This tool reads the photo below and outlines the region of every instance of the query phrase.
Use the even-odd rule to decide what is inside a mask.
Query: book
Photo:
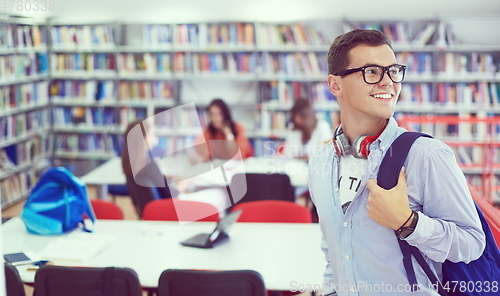
[[[420,31],[417,35],[411,42],[410,44],[414,46],[424,46],[430,42],[432,37],[435,32],[437,27],[435,23],[433,22],[429,22],[425,27],[425,28]]]
[[[115,236],[98,234],[94,233],[80,232],[76,231],[52,241],[38,254],[44,260],[48,260],[53,262],[57,265],[84,265],[111,244],[116,238]]]

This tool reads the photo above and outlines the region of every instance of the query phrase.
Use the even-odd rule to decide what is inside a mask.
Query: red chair
[[[283,223],[312,223],[311,212],[305,207],[291,201],[271,200],[262,200],[258,201],[251,201],[238,204],[230,211],[236,211],[242,209],[243,211],[238,220],[238,222],[260,222]]]
[[[98,199],[91,199],[90,201],[97,219],[102,219],[121,220],[124,218],[123,213],[121,209],[118,205],[115,204],[110,202]]]
[[[237,222],[259,222],[282,223],[312,223],[312,218],[310,210],[305,207],[291,201],[273,200],[260,200],[254,201],[244,202],[233,207],[231,211],[243,210]],[[281,291],[281,295],[286,296],[297,295],[300,292]],[[268,291],[268,296],[272,295],[270,291]]]
[[[142,218],[144,220],[173,221],[202,221],[217,222],[219,219],[218,209],[214,206],[210,204],[201,202],[181,200],[174,198],[169,198],[165,199],[161,199],[148,202],[144,208]]]

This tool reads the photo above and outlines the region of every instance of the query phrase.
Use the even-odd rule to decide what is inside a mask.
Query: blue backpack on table
[[[443,281],[440,282],[430,268],[418,248],[409,245],[406,241],[402,240],[396,235],[400,248],[403,254],[403,262],[408,279],[411,287],[418,287],[411,257],[413,255],[428,277],[433,285],[437,288],[438,293],[443,296],[467,296],[500,295],[500,252],[489,227],[480,208],[476,204],[476,207],[486,239],[486,245],[483,254],[476,260],[472,261],[467,264],[463,262],[456,263],[446,260],[442,265]],[[413,132],[405,132],[396,139],[391,146],[391,153],[386,154],[380,166],[377,178],[378,185],[387,190],[392,188],[397,184],[400,171],[414,141],[419,137],[432,137],[426,134]]]
[[[86,185],[78,178],[73,175],[70,171],[63,167],[53,167],[42,175],[26,200],[21,216],[28,232],[43,235],[52,235],[61,234],[72,230],[80,226],[85,230],[90,231],[85,227],[84,218],[84,213],[93,223],[95,220],[95,216],[87,194]]]

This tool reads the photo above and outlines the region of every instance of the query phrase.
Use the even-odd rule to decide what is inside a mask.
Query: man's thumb
[[[406,176],[405,167],[402,167],[401,171],[400,172],[398,180],[398,184],[397,184],[398,186],[402,185],[406,185]]]

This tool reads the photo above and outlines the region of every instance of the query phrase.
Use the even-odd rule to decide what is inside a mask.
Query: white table
[[[237,173],[282,173],[287,174],[290,178],[292,185],[297,187],[308,185],[308,171],[307,164],[303,161],[295,159],[257,158],[249,158],[242,161],[236,161],[232,160],[229,167],[226,171],[228,179]],[[121,166],[121,158],[115,157],[80,178],[88,185],[92,185],[97,187],[98,198],[102,199],[106,199],[108,194],[107,185],[117,185],[126,183],[126,179]],[[165,175],[191,175],[193,171],[202,172],[207,172],[211,170],[210,163],[203,163],[193,166],[189,164],[187,158],[179,157],[175,158],[163,158],[158,160],[159,167]],[[206,187],[215,186],[224,186],[228,185],[208,176],[203,181],[202,177],[198,185]]]
[[[110,245],[98,255],[86,262],[85,266],[97,267],[116,266],[133,268],[138,274],[143,287],[157,287],[159,276],[164,269],[198,269],[219,270],[252,269],[262,274],[267,290],[286,290],[310,287],[320,287],[325,264],[324,257],[320,249],[320,229],[318,224],[274,223],[235,223],[229,231],[230,240],[212,249],[200,249],[181,246],[179,242],[199,233],[210,233],[216,224],[212,222],[196,222],[180,225],[176,222],[162,222],[119,220],[98,220],[95,226],[94,234],[110,234],[117,236]],[[51,241],[61,236],[42,236],[30,234],[25,230],[24,225],[19,218],[14,218],[2,225],[4,254],[9,253],[29,251],[37,254]],[[26,271],[26,267],[18,267],[23,281],[29,283],[34,281],[34,271]]]

